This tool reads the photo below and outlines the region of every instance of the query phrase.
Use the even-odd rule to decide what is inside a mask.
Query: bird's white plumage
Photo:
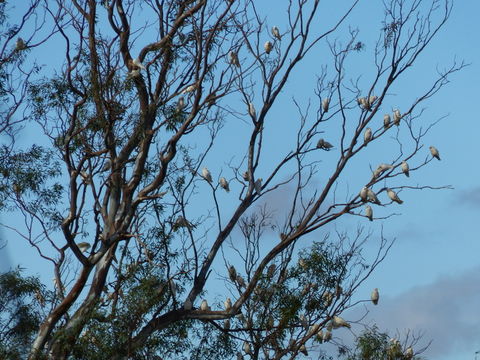
[[[434,146],[430,146],[429,149],[433,157],[434,157],[439,160],[441,160],[440,157],[438,149],[437,150]]]
[[[328,112],[329,108],[330,100],[329,98],[324,98],[322,101],[322,108],[324,112]]]
[[[363,202],[367,202],[368,198],[367,199],[368,195],[368,188],[364,186],[359,193],[359,195],[361,199]]]
[[[254,104],[251,102],[249,102],[248,107],[248,111],[250,116],[255,120],[256,120],[256,110]]]
[[[408,178],[409,176],[409,166],[407,162],[406,161],[402,161],[401,166],[402,171]]]
[[[254,185],[256,193],[260,195],[262,187],[262,183],[263,179],[262,178],[258,178],[255,182]]]
[[[132,62],[135,67],[137,67],[142,70],[146,70],[146,68],[141,62],[139,59],[140,58],[134,58]]]
[[[245,353],[251,355],[252,353],[250,343],[246,342],[244,342],[243,349]]]
[[[393,120],[393,124],[396,124],[394,125],[399,126],[401,118],[402,118],[402,116],[399,110],[397,109],[395,109],[394,112]]]
[[[227,192],[231,191],[230,190],[228,181],[223,177],[222,176],[219,180],[219,183],[220,187],[221,187]]]
[[[267,54],[268,54],[272,51],[273,47],[273,45],[270,41],[266,41],[264,45],[264,49],[266,53]]]
[[[365,208],[365,216],[371,221],[373,221],[373,211],[371,206],[370,205],[366,205]]]
[[[383,118],[383,120],[384,128],[388,128],[390,127],[391,119],[390,115],[389,114],[385,114]]]
[[[332,319],[332,325],[334,329],[336,329],[341,327],[345,327],[349,328],[352,326],[342,318],[340,316],[334,315]]]
[[[280,29],[276,26],[273,26],[271,31],[273,36],[277,39],[280,40],[281,40],[281,36],[279,30]]]
[[[212,177],[210,171],[209,172],[208,168],[204,167],[202,170],[202,177],[207,181],[210,183],[212,182]]]
[[[185,88],[182,92],[182,94],[186,94],[192,92],[196,89],[196,85],[194,84],[191,85]]]
[[[380,202],[377,197],[375,193],[372,189],[367,188],[367,200],[376,204],[380,204]]]
[[[208,303],[207,300],[203,299],[201,303],[200,309],[203,311],[208,311],[209,309]]]
[[[378,288],[374,288],[371,294],[371,300],[374,305],[377,305],[379,300],[379,293]]]
[[[372,129],[368,127],[365,129],[364,136],[364,140],[365,146],[370,140],[371,142],[372,136]]]
[[[397,204],[402,204],[403,202],[398,196],[395,191],[394,191],[391,189],[387,189],[387,194],[389,198],[393,201],[399,203]]]
[[[405,352],[405,356],[407,359],[411,359],[412,358],[414,354],[413,349],[410,345],[406,350]]]
[[[224,306],[226,311],[229,311],[232,307],[232,303],[230,298],[227,298],[224,302]]]

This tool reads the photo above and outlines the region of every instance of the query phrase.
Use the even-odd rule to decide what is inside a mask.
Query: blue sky
[[[412,184],[451,185],[453,190],[402,191],[403,205],[394,205],[388,209],[400,215],[368,225],[377,235],[382,227],[387,237],[396,238],[396,243],[387,258],[366,282],[357,295],[367,299],[373,287],[379,287],[381,295],[380,305],[374,308],[370,307],[369,317],[383,328],[392,331],[410,328],[423,331],[425,341],[434,340],[424,355],[431,359],[442,360],[473,359],[475,351],[480,349],[480,238],[480,168],[477,164],[480,123],[476,107],[480,86],[480,48],[478,44],[478,15],[480,11],[480,2],[457,0],[449,21],[419,60],[419,64],[411,70],[411,74],[395,90],[397,103],[406,103],[433,80],[437,68],[446,68],[453,59],[464,60],[472,65],[451,77],[452,82],[426,103],[426,117],[432,121],[448,114],[426,137],[424,151],[427,156],[429,144],[433,144],[439,149],[442,161],[434,161],[407,180]],[[372,7],[371,2],[364,1],[354,12],[346,24],[360,29],[360,38],[366,42],[366,54],[371,49],[382,18],[381,7]],[[0,268],[9,257],[11,265],[19,264],[35,273],[41,273],[43,264],[36,261],[35,253],[13,234],[4,230],[3,235],[8,242],[7,248],[0,251]],[[311,55],[290,80],[289,89],[299,95],[310,91],[313,82],[310,69],[315,69],[322,60],[324,52],[320,49]],[[272,111],[272,116],[278,115],[279,123],[274,140],[285,137],[285,106],[279,103]],[[390,151],[380,145],[370,149],[363,161],[374,166],[383,161],[379,155]],[[285,13],[274,9],[269,15],[269,22],[281,24]],[[359,221],[355,218],[343,220],[338,226],[356,226]],[[332,13],[339,10],[325,5],[325,27]],[[2,220],[8,223],[14,222],[11,214],[5,214]],[[353,167],[352,174],[361,169]],[[225,145],[233,140],[225,139]]]

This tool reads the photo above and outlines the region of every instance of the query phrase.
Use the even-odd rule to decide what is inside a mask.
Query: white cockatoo
[[[410,346],[406,349],[405,353],[405,357],[408,359],[412,359],[414,354],[413,352],[413,348]]]
[[[140,70],[138,69],[133,69],[128,73],[127,78],[135,78],[140,76]]]
[[[229,186],[229,184],[227,180],[223,177],[222,176],[219,180],[219,184],[221,188],[222,187],[226,192],[229,192],[230,191]]]
[[[322,149],[327,151],[334,147],[333,146],[333,145],[327,141],[322,138],[317,142],[317,148]]]
[[[432,155],[434,157],[439,160],[441,160],[440,157],[439,152],[434,146],[430,146],[429,148]]]
[[[407,162],[406,161],[402,161],[401,166],[402,171],[408,178],[409,176],[409,166]]]
[[[192,92],[196,89],[196,84],[193,84],[185,88],[182,92],[182,94],[186,94]]]
[[[273,47],[273,45],[270,41],[266,41],[264,45],[264,47],[266,54],[268,54],[272,51]]]
[[[188,297],[184,302],[184,309],[188,311],[188,310],[192,310],[193,306],[192,302]]]
[[[251,355],[252,353],[251,347],[249,343],[250,342],[244,342],[243,349],[245,353]]]
[[[302,344],[299,349],[299,353],[300,352],[306,356],[308,356],[308,352],[305,345],[303,344]]]
[[[176,111],[179,112],[183,110],[185,106],[185,100],[183,96],[180,96],[177,102]]]
[[[323,330],[320,329],[317,333],[316,336],[316,340],[321,343],[323,342],[323,336],[324,338]]]
[[[367,202],[368,198],[368,188],[364,186],[359,193],[359,195],[361,199],[363,202]]]
[[[378,288],[374,288],[371,294],[371,300],[374,305],[377,305],[379,300],[379,293]]]
[[[329,98],[326,98],[322,100],[322,108],[324,112],[328,112],[329,108],[330,100]]]
[[[374,104],[378,97],[374,95],[371,95],[368,100],[368,106],[370,109],[373,104]]]
[[[327,330],[323,335],[323,341],[326,342],[330,341],[332,339],[332,335],[331,331]]]
[[[373,211],[371,206],[370,205],[366,205],[365,208],[365,216],[371,221],[373,221]]]
[[[237,283],[240,288],[246,288],[246,284],[245,281],[242,276],[238,275],[237,274],[236,281]]]
[[[249,181],[250,179],[250,177],[248,171],[246,171],[242,174],[242,178],[245,180],[243,181]]]
[[[316,323],[318,324],[314,324],[311,326],[310,327],[307,333],[307,335],[312,335],[317,333],[320,327],[320,324]]]
[[[212,183],[212,177],[210,171],[209,172],[208,168],[204,167],[202,170],[202,176],[207,182]]]
[[[80,251],[82,252],[86,252],[91,246],[88,242],[79,242],[81,243],[77,243],[77,245]]]
[[[349,328],[352,326],[342,318],[339,316],[334,315],[332,319],[332,325],[334,329],[340,328],[341,327],[345,327]]]
[[[402,117],[402,116],[399,110],[397,109],[394,110],[393,119],[393,124],[396,124],[394,125],[398,126],[400,125],[400,121]]]
[[[237,273],[235,267],[232,265],[230,265],[228,269],[229,277],[232,282],[236,281],[237,275]]]
[[[200,308],[203,311],[208,311],[209,309],[208,303],[207,300],[203,299],[201,303]]]
[[[16,41],[15,48],[15,50],[20,51],[24,50],[28,47],[27,46],[24,40],[20,37],[18,37]]]
[[[379,205],[381,204],[376,195],[371,189],[367,188],[367,200],[371,202]]]
[[[141,70],[146,70],[145,66],[143,65],[139,59],[140,58],[134,58],[132,62],[133,66]]]
[[[326,307],[328,307],[332,304],[334,297],[333,293],[329,292],[331,291],[325,291],[322,295],[322,299],[324,302],[324,306]]]
[[[255,181],[254,185],[255,191],[260,195],[262,187],[262,183],[263,179],[261,178],[259,178]]]
[[[391,123],[391,118],[389,114],[385,114],[383,118],[383,122],[384,126],[385,129],[389,128]]]
[[[365,109],[368,109],[368,102],[367,98],[363,97],[359,97],[358,99],[357,97],[357,102],[359,106]]]
[[[224,306],[226,311],[229,311],[232,307],[232,302],[230,298],[227,298],[224,302]]]
[[[377,168],[373,173],[373,178],[375,178],[379,176],[384,172],[388,170],[393,169],[393,165],[382,163]]]
[[[186,220],[182,215],[178,216],[175,222],[174,227],[176,228],[183,227],[190,228],[192,227],[188,220]]]
[[[276,26],[273,26],[271,30],[272,35],[276,38],[276,39],[281,40],[281,36],[279,30],[280,29]]]
[[[255,120],[256,120],[256,110],[253,103],[249,102],[248,107],[248,112],[251,117]]]
[[[403,202],[393,190],[388,188],[387,190],[387,194],[389,198],[393,201],[399,203],[397,204],[402,204]]]
[[[364,143],[365,145],[370,141],[372,140],[372,129],[369,127],[368,126],[365,130],[364,135]]]
[[[230,51],[229,54],[229,60],[230,64],[231,64],[238,67],[240,66],[240,64],[237,53],[233,51]]]

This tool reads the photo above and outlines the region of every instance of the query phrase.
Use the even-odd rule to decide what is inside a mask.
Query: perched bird
[[[378,97],[374,95],[371,95],[368,100],[368,107],[371,108],[371,107],[377,99]]]
[[[188,298],[187,298],[184,303],[184,309],[187,310],[192,310],[193,306],[192,301]]]
[[[371,294],[371,300],[374,305],[377,305],[379,300],[379,293],[378,288],[374,288],[374,289]]]
[[[272,51],[273,47],[273,45],[270,41],[266,41],[264,45],[264,47],[266,54],[268,54]]]
[[[393,120],[393,124],[396,124],[394,125],[398,126],[400,125],[400,121],[402,117],[402,116],[399,110],[397,109],[395,109],[394,112]]]
[[[332,303],[334,298],[334,296],[331,292],[327,291],[325,291],[322,295],[322,300],[324,301],[324,305],[325,307],[329,307]]]
[[[391,118],[389,114],[385,114],[383,118],[384,128],[386,129],[390,127],[391,123]]]
[[[145,66],[142,64],[138,58],[134,58],[136,59],[133,59],[132,64],[134,68],[137,68],[141,70],[146,70]]]
[[[258,195],[260,195],[262,187],[262,180],[263,180],[262,178],[258,178],[255,182],[254,185],[255,191],[256,191]]]
[[[243,347],[244,352],[247,354],[252,355],[252,352],[251,347],[249,343],[245,341]]]
[[[242,178],[246,181],[249,181],[250,179],[250,177],[248,171],[246,171],[242,174]]]
[[[332,148],[333,148],[333,145],[327,141],[322,138],[317,142],[317,148],[322,149],[328,151]]]
[[[248,111],[250,116],[255,120],[256,120],[256,110],[253,104],[254,103],[249,102],[248,107]]]
[[[326,342],[330,341],[332,339],[332,335],[331,331],[327,330],[323,335],[323,341]]]
[[[220,187],[221,187],[227,192],[229,192],[230,191],[229,186],[229,184],[227,180],[223,177],[222,176],[219,180]]]
[[[402,204],[403,202],[398,196],[392,189],[387,189],[387,194],[391,200],[398,203],[398,204]]]
[[[268,268],[267,272],[267,276],[271,278],[275,273],[276,268],[276,264],[271,264]]]
[[[202,176],[207,182],[212,183],[212,177],[210,172],[205,166],[202,170]]]
[[[371,142],[372,136],[372,131],[370,127],[367,127],[364,133],[364,142],[365,146],[370,140]]]
[[[365,109],[368,109],[368,102],[367,98],[363,97],[359,97],[358,99],[357,97],[357,102],[359,106]]]
[[[229,311],[232,307],[232,303],[230,298],[227,298],[224,302],[224,306],[226,311]]]
[[[304,314],[301,314],[299,317],[300,323],[303,328],[308,329],[308,322]]]
[[[405,356],[407,359],[411,359],[412,358],[414,354],[413,352],[413,348],[411,346],[407,348],[405,352]]]
[[[371,221],[373,221],[373,211],[371,206],[370,205],[366,205],[365,210],[365,216]]]
[[[306,356],[308,356],[308,352],[305,345],[303,344],[302,344],[299,349],[299,352],[303,353]]]
[[[20,51],[25,50],[27,47],[26,43],[24,41],[21,37],[18,37],[16,41],[15,50]]]
[[[87,242],[79,242],[81,243],[77,243],[77,246],[81,252],[85,252],[92,246]]]
[[[193,84],[189,86],[182,91],[182,94],[186,94],[192,92],[196,89],[196,84]]]
[[[314,324],[311,326],[310,327],[307,333],[307,335],[312,335],[317,333],[320,327],[320,324],[316,323],[318,324]]]
[[[208,303],[207,300],[203,299],[201,303],[200,309],[203,311],[208,311],[209,309]]]
[[[229,60],[232,65],[239,67],[240,65],[240,64],[237,53],[233,51],[230,51],[229,54]]]
[[[242,276],[238,275],[237,274],[236,281],[237,283],[240,288],[246,288],[246,284],[245,281]]]
[[[324,335],[322,330],[321,329],[317,332],[316,336],[316,340],[321,343],[322,343],[324,339]]]
[[[334,329],[340,328],[341,327],[345,327],[349,328],[352,326],[342,318],[339,316],[334,315],[332,319],[332,325]]]
[[[185,100],[183,96],[180,96],[177,103],[176,110],[177,112],[181,112],[184,109],[185,105]]]
[[[432,155],[434,157],[439,160],[441,160],[440,157],[439,152],[434,146],[430,146],[429,148]]]
[[[381,163],[373,173],[373,178],[375,178],[379,176],[384,172],[393,168],[393,165],[392,165]]]
[[[328,98],[326,98],[322,100],[322,108],[324,112],[328,112],[329,108],[330,99]]]
[[[224,328],[225,330],[229,330],[231,326],[230,321],[229,319],[225,319],[224,322]]]
[[[271,30],[272,34],[276,39],[281,40],[281,36],[278,28],[279,27],[273,26]]]
[[[363,202],[367,202],[368,198],[368,188],[364,186],[361,190],[359,194],[360,197]]]
[[[228,269],[229,277],[232,282],[236,281],[237,275],[237,273],[235,267],[232,265],[230,265]]]
[[[175,222],[174,227],[174,228],[178,228],[183,227],[190,228],[192,227],[188,220],[186,220],[182,215],[178,216]]]
[[[407,162],[406,161],[402,161],[401,166],[402,171],[408,178],[409,176],[409,166]]]
[[[367,197],[368,201],[372,202],[379,205],[381,204],[376,195],[374,191],[368,188],[367,191]]]

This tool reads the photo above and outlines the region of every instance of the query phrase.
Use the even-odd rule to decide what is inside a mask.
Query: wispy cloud
[[[474,207],[480,207],[480,186],[472,188],[460,190],[456,190],[453,196],[454,196],[454,203],[458,205]]]
[[[441,277],[433,283],[423,286],[418,286],[396,297],[390,298],[386,297],[381,300],[379,306],[371,308],[368,318],[382,329],[388,330],[392,335],[397,330],[401,331],[408,329],[424,332],[424,342],[433,341],[431,345],[425,354],[428,358],[436,359],[456,353],[467,351],[472,353],[480,347],[480,321],[480,266],[464,273]]]

